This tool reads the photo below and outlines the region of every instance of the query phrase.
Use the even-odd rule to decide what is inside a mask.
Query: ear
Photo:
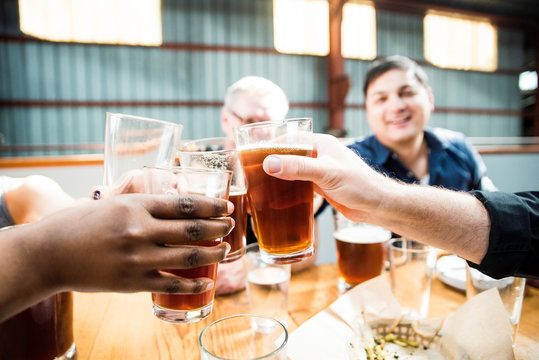
[[[432,113],[433,112],[435,107],[434,104],[434,95],[431,87],[429,86],[427,89],[427,93],[430,105],[430,109]]]

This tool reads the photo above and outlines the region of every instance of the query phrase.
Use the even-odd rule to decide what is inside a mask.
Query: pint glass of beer
[[[387,244],[391,237],[391,232],[381,227],[365,223],[358,223],[348,220],[340,212],[334,212],[334,236],[336,241],[337,257],[339,273],[338,287],[341,292],[345,291],[358,284],[382,274],[386,260]]]
[[[176,195],[177,194],[194,194],[224,199],[228,199],[231,175],[231,171],[173,167],[166,168],[150,167],[144,167],[144,185],[147,193]],[[213,303],[215,286],[209,290],[199,294],[170,294],[152,293],[153,309],[153,314],[161,320],[178,323],[192,323],[203,319],[211,314]],[[215,282],[217,274],[217,263],[189,269],[163,269],[163,270],[182,277],[192,279],[202,277],[210,278]],[[197,241],[196,246],[215,246],[222,242],[222,238],[211,240]]]
[[[221,137],[207,138],[186,142],[182,144],[179,154],[180,167],[189,167],[228,170],[232,172],[232,176],[229,199],[234,204],[235,210],[231,216],[234,220],[236,225],[230,234],[223,238],[223,241],[230,243],[231,249],[229,253],[222,263],[231,262],[238,259],[245,253],[247,221],[247,199],[245,182],[243,172],[241,168],[234,141]]]
[[[314,153],[312,144],[305,135],[312,132],[312,118],[299,118],[255,123],[245,125],[235,128],[235,133],[237,149],[247,184],[247,195],[255,232],[257,236],[262,259],[267,263],[285,264],[300,261],[311,256],[313,252],[313,183],[308,181],[288,181],[275,178],[265,173],[262,166],[264,160],[268,155],[275,154],[298,155],[312,157]]]

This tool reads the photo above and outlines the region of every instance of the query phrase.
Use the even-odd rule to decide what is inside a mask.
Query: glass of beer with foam
[[[240,258],[245,253],[247,222],[247,199],[245,182],[243,172],[241,168],[234,141],[223,137],[216,137],[214,138],[205,138],[183,143],[180,149],[179,156],[180,167],[193,167],[200,168],[228,170],[232,172],[232,176],[229,199],[234,205],[234,211],[231,215],[235,222],[235,226],[231,233],[222,240],[228,242],[232,248],[229,253],[222,263],[232,262]]]
[[[228,199],[230,186],[231,172],[224,170],[171,167],[163,168],[146,166],[144,170],[144,184],[146,193],[170,195],[185,194],[199,195],[222,199]],[[153,314],[158,318],[165,321],[179,323],[190,323],[202,320],[210,315],[212,310],[215,291],[215,287],[204,292],[195,294],[176,294],[152,293],[153,309]],[[212,279],[215,283],[217,275],[217,262],[209,265],[192,268],[176,269],[162,269],[161,271],[168,272],[184,278],[193,279],[204,277]],[[202,246],[215,246],[222,242],[222,238],[203,240],[176,246],[187,246],[191,245]],[[164,243],[163,246],[172,246]]]
[[[313,253],[313,183],[308,181],[290,181],[278,179],[267,174],[263,169],[263,161],[270,154],[295,155],[314,157],[314,150],[307,134],[312,132],[312,118],[299,118],[275,121],[261,122],[239,126],[235,130],[236,146],[247,184],[247,196],[262,259],[267,263],[283,264],[297,262],[310,257]]]
[[[338,289],[343,292],[358,284],[380,275],[381,275],[386,263],[387,244],[391,237],[391,232],[381,227],[365,223],[357,223],[347,219],[340,212],[334,211],[334,236],[336,241],[337,257],[339,276]]]

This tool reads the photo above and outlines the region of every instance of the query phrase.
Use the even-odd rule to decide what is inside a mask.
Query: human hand
[[[0,317],[15,313],[57,292],[69,290],[82,291],[105,291],[126,292],[147,291],[163,293],[201,293],[213,287],[213,281],[207,278],[185,279],[159,269],[187,269],[218,262],[224,259],[230,248],[226,242],[212,247],[195,246],[197,241],[216,239],[227,235],[234,226],[233,220],[227,216],[233,212],[233,204],[225,200],[193,195],[172,196],[168,195],[129,194],[117,196],[100,201],[90,202],[61,211],[34,223],[4,231],[0,243],[0,299]]]
[[[323,134],[312,134],[310,136],[317,153],[317,158],[289,155],[269,155],[263,162],[265,172],[280,179],[291,180],[303,180],[312,181],[316,192],[325,197],[332,206],[352,220],[357,221],[366,221],[369,215],[369,210],[376,208],[382,200],[384,186],[390,186],[391,182],[388,178],[374,171],[357,155],[351,150],[346,147],[335,137]]]
[[[90,189],[90,197],[94,200],[98,200],[107,198],[113,196],[122,194],[137,193],[144,193],[144,177],[143,170],[138,169],[129,171],[122,175],[119,181],[111,186],[108,187],[99,185],[100,186],[95,186]]]
[[[43,227],[47,237],[54,239],[44,251],[50,250],[57,268],[49,277],[56,280],[61,287],[86,291],[105,290],[126,292],[143,291],[174,293],[199,293],[213,286],[211,279],[184,279],[158,269],[182,269],[198,267],[222,260],[228,251],[229,245],[224,243],[214,247],[200,247],[193,244],[201,240],[211,240],[227,235],[234,226],[231,218],[214,218],[229,215],[232,211],[232,205],[226,201],[199,196],[161,196],[134,194],[118,196],[82,207],[75,208],[69,213],[62,213],[44,220]]]

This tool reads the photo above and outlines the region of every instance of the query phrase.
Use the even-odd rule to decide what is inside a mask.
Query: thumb
[[[317,182],[323,178],[324,172],[321,166],[316,166],[314,163],[317,159],[303,156],[287,155],[269,155],[264,159],[263,166],[264,171],[268,174],[275,177],[286,180],[303,180]]]

